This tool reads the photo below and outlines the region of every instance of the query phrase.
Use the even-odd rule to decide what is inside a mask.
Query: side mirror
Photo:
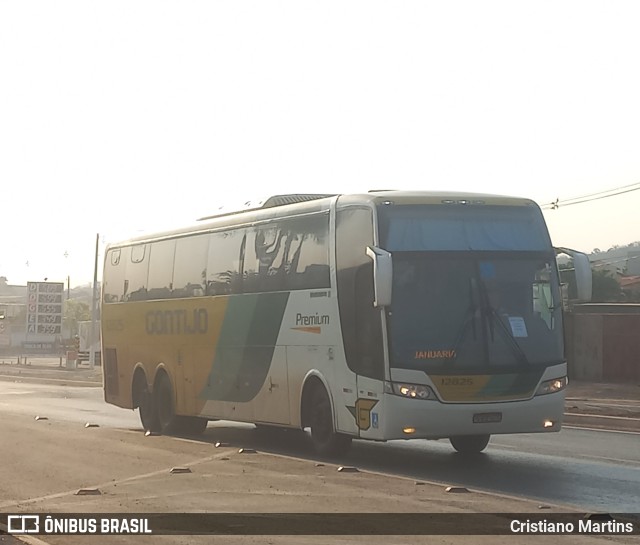
[[[576,286],[576,291],[577,295],[576,302],[589,302],[592,298],[592,275],[591,266],[587,254],[566,248],[555,248],[557,254],[562,253],[569,255],[573,260],[575,272]]]
[[[393,270],[391,253],[374,246],[368,246],[366,250],[367,256],[371,258],[373,262],[374,280],[374,307],[385,307],[391,305],[392,297],[392,288]]]

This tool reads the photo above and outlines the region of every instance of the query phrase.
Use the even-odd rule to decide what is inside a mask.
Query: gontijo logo
[[[318,312],[313,315],[304,315],[300,313],[297,313],[295,322],[296,326],[290,329],[311,333],[320,334],[322,330],[321,325],[329,325],[330,321],[330,315],[320,315]]]
[[[145,324],[146,334],[152,335],[206,334],[208,329],[208,314],[206,309],[202,308],[198,308],[191,311],[183,309],[150,311],[146,313],[145,320]]]

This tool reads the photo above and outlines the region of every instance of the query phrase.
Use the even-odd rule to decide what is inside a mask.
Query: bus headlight
[[[428,399],[435,399],[435,396],[430,386],[402,383],[385,382],[385,392],[407,398],[427,400]]]
[[[558,378],[546,381],[541,384],[536,392],[536,395],[542,395],[554,393],[564,390],[566,387],[568,382],[567,377]]]

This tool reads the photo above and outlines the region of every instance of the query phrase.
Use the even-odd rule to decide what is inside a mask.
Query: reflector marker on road
[[[258,452],[254,449],[246,448],[240,448],[238,452],[238,453],[243,454],[254,454]]]
[[[100,495],[102,494],[100,490],[96,488],[83,488],[85,489],[80,489],[74,494],[77,495]]]
[[[48,420],[48,417],[44,416],[36,416],[35,419],[37,421],[44,420]]]
[[[359,472],[359,469],[355,467],[351,466],[341,466],[336,470],[339,472],[346,472],[355,473]]]
[[[100,426],[97,424],[88,422],[85,424],[85,428],[97,428]]]
[[[170,470],[171,475],[172,474],[177,474],[192,473],[191,469],[186,467],[175,467]]]
[[[469,493],[469,491],[467,488],[458,486],[450,486],[445,489],[445,492],[450,493]]]

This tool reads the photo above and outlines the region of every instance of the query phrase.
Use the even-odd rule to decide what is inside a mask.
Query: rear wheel
[[[346,453],[350,449],[352,437],[335,432],[333,423],[333,419],[330,400],[325,388],[321,386],[317,386],[313,391],[311,395],[311,405],[309,409],[309,420],[311,431],[312,444],[316,452],[321,455],[326,456],[341,455]]]
[[[450,437],[450,441],[455,450],[462,454],[476,454],[482,452],[488,444],[491,436],[487,434],[485,435],[455,436]]]
[[[160,424],[156,407],[155,398],[148,387],[146,379],[143,375],[139,375],[136,379],[134,390],[134,400],[139,410],[139,415],[143,428],[147,431],[160,432]]]
[[[157,409],[157,415],[159,426],[159,431],[166,435],[199,435],[203,433],[207,427],[208,419],[194,416],[179,416],[175,414],[174,394],[171,383],[167,375],[163,373],[159,378],[156,386],[155,395],[155,401]]]
[[[155,400],[156,404],[160,430],[162,433],[168,435],[176,433],[178,429],[178,419],[175,413],[174,400],[173,392],[170,380],[166,374],[162,373],[156,382],[155,391]]]

